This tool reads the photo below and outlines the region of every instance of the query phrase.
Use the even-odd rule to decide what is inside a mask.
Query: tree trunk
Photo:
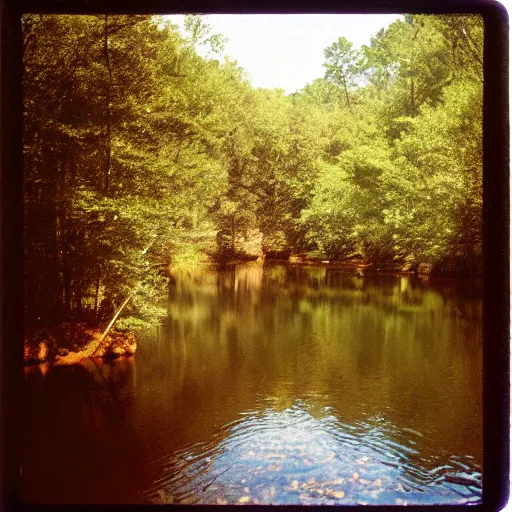
[[[95,300],[94,309],[94,314],[96,318],[98,314],[99,296],[100,285],[101,277],[100,271],[98,271],[98,274],[96,282]]]
[[[350,109],[350,100],[348,91],[347,84],[345,79],[343,79],[343,84],[345,95],[346,103],[348,108]]]
[[[108,15],[105,15],[104,26],[104,52],[105,64],[107,69],[108,75],[105,98],[106,96],[106,157],[105,180],[104,187],[105,195],[109,195],[111,176],[111,147],[112,143],[111,138],[111,91],[112,75],[109,56],[108,45]]]
[[[65,309],[65,313],[68,314],[71,312],[71,279],[69,275],[68,269],[64,269],[63,273],[64,275],[64,293]]]
[[[99,346],[101,343],[105,338],[117,319],[120,314],[129,301],[131,299],[135,292],[132,292],[125,300],[117,310],[106,328],[102,334],[99,340],[97,345]]]
[[[410,90],[410,102],[411,116],[415,116],[416,113],[415,96],[414,79],[415,78],[411,77]]]
[[[235,228],[235,216],[233,215],[231,221],[232,219],[231,226],[231,248],[234,256],[235,252],[235,233],[236,235]]]
[[[74,285],[75,307],[79,316],[81,317],[83,312],[82,298],[82,294],[81,283],[79,282],[75,282]]]

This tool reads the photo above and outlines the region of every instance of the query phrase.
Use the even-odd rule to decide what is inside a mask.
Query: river
[[[347,271],[317,267],[249,263],[225,270],[203,269],[177,271],[169,292],[168,315],[162,327],[140,334],[138,351],[133,358],[40,370],[36,367],[26,370],[23,409],[22,497],[28,502],[48,503],[361,504],[406,504],[479,503],[481,499],[482,433],[482,304],[480,281],[456,279],[421,279],[416,276],[369,274],[362,277]]]

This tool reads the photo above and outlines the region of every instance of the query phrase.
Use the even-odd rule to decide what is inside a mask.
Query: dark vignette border
[[[24,12],[89,14],[98,13],[149,13],[156,14],[188,12],[229,13],[454,13],[477,13],[483,16],[485,25],[484,44],[484,182],[483,201],[484,249],[484,440],[483,505],[470,507],[474,510],[501,510],[508,500],[510,391],[509,386],[510,333],[509,164],[508,67],[508,18],[505,8],[492,0],[380,0],[315,0],[245,0],[242,4],[232,0],[148,0],[0,0],[0,150],[1,154],[0,209],[1,250],[0,263],[2,278],[0,301],[1,348],[0,357],[1,422],[0,465],[0,502],[6,509],[33,508],[53,510],[67,507],[23,505],[20,500],[20,482],[19,473],[21,420],[17,405],[23,398],[21,394],[23,362],[23,253],[22,68],[22,52],[20,17]],[[436,510],[468,508],[463,506],[448,506],[412,507],[416,509]],[[364,509],[374,511],[403,510],[403,507],[371,506]],[[211,510],[209,506],[173,506],[178,509]],[[243,509],[271,510],[269,506],[247,506]],[[281,506],[282,510],[305,510],[301,507]]]

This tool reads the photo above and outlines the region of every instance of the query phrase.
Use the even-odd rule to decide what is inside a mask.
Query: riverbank
[[[460,278],[479,277],[481,273],[455,267],[452,265],[433,264],[424,262],[408,261],[397,262],[391,261],[368,260],[361,257],[350,258],[346,259],[333,259],[320,255],[310,255],[307,253],[283,253],[273,255],[264,259],[264,263],[274,263],[289,264],[295,266],[316,266],[351,271],[355,271],[359,274],[363,273],[384,273],[405,274],[423,276]]]
[[[105,325],[69,321],[50,326],[29,327],[25,330],[24,349],[24,366],[43,364],[62,365],[77,364],[90,358],[112,359],[124,356],[133,356],[137,348],[137,340],[135,331],[118,330],[114,328],[101,340]],[[256,262],[262,266],[276,264],[294,266],[320,267],[350,272],[360,277],[376,274],[389,274],[416,275],[423,280],[428,280],[432,277],[466,278],[475,276],[463,272],[445,271],[428,264],[398,264],[391,262],[373,262],[359,258],[339,260],[333,259],[322,259],[322,256],[312,256],[306,253],[273,255],[269,257],[240,256],[234,259],[225,261],[211,261],[200,265],[227,267]],[[169,277],[172,283],[172,269],[166,269]],[[174,269],[184,266],[174,266]]]
[[[63,322],[52,326],[30,327],[25,330],[24,343],[24,362],[25,366],[38,364],[49,363],[56,365],[69,365],[78,363],[83,360],[93,358],[113,359],[122,356],[134,355],[137,348],[136,334],[132,331],[111,330],[102,340],[103,331],[100,326],[95,326],[82,322]]]

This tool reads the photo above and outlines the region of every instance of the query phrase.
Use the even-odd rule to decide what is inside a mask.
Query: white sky
[[[323,77],[325,71],[322,65],[324,61],[323,50],[342,36],[352,42],[356,48],[369,43],[371,36],[400,17],[399,15],[342,15],[326,14],[304,15],[287,14],[283,15],[207,15],[206,20],[212,28],[212,34],[220,33],[229,39],[224,53],[237,61],[240,66],[246,70],[254,87],[281,88],[290,93],[302,88],[316,78]],[[172,22],[183,28],[183,15],[168,15]]]

